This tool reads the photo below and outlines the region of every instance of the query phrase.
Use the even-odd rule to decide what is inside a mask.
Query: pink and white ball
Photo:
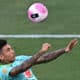
[[[44,20],[48,17],[48,10],[46,6],[42,3],[37,2],[37,3],[32,4],[28,9],[28,12],[27,12],[29,20],[31,20],[31,21],[36,23],[40,22]]]

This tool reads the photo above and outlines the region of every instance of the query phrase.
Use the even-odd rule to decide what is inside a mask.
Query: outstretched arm
[[[62,55],[62,54],[67,53],[71,51],[73,47],[76,47],[74,46],[78,43],[77,39],[72,39],[74,40],[71,40],[69,44],[68,44],[66,48],[57,50],[50,53],[45,54],[41,56],[39,57],[41,58],[38,58],[36,63],[34,64],[37,64],[46,63],[55,59]]]
[[[25,71],[31,67],[32,67],[39,57],[49,49],[50,45],[51,44],[46,43],[42,45],[42,47],[39,52],[34,55],[33,54],[33,58],[32,56],[29,60],[24,61],[20,66],[17,66],[12,69],[9,74],[10,76],[14,76],[20,73]]]

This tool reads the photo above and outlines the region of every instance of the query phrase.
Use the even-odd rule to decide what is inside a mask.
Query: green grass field
[[[0,0],[0,34],[80,34],[80,0],[45,0]],[[39,79],[40,80],[80,80],[80,51],[79,47],[80,43],[69,53],[71,54],[67,54],[63,55],[57,59],[47,64],[43,64],[34,66],[33,69],[34,72]],[[39,50],[41,46],[44,42],[48,42],[52,44],[52,46],[49,52],[53,50],[58,50],[56,49],[64,48],[71,39],[66,39],[68,38],[62,39],[47,38],[43,39],[12,39],[14,38],[10,39],[4,38],[8,40],[8,41],[12,46],[15,50],[16,51],[16,55],[33,55]],[[34,24],[28,20],[26,13],[29,5],[37,1],[39,1],[44,3],[47,7],[49,11],[49,15],[47,19],[43,22],[42,23]],[[78,39],[79,40],[80,42],[80,39]]]

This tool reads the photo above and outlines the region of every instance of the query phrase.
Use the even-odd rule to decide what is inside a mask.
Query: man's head
[[[4,40],[0,39],[0,63],[9,63],[14,61],[15,59],[15,53],[13,49],[11,47],[7,42],[8,41]]]

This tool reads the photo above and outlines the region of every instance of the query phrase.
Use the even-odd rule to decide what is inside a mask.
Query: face
[[[2,55],[2,62],[7,63],[13,62],[15,59],[15,53],[11,46],[8,44],[6,44],[2,49],[1,51]]]

